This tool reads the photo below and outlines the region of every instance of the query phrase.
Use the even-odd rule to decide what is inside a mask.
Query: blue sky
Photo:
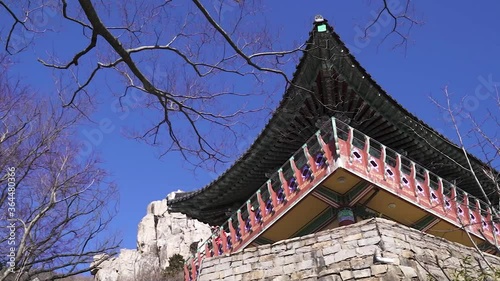
[[[377,1],[370,1],[374,4],[369,6],[366,1],[280,1],[265,4],[262,16],[271,29],[279,32],[279,40],[283,47],[305,42],[311,29],[314,16],[320,14],[327,19],[360,62],[380,85],[408,110],[450,138],[455,139],[452,129],[443,116],[431,102],[429,96],[440,97],[445,85],[454,95],[454,103],[458,104],[465,97],[471,104],[464,109],[474,115],[481,116],[486,108],[492,108],[486,97],[491,91],[479,95],[476,91],[482,84],[486,90],[491,81],[500,83],[500,16],[500,1],[487,0],[475,5],[466,1],[420,1],[416,3],[414,17],[425,23],[412,29],[406,51],[400,48],[393,49],[393,37],[380,45],[382,39],[390,30],[389,26],[378,24],[368,40],[359,43],[359,32],[374,17],[373,13],[377,8]],[[130,114],[115,110],[116,97],[105,95],[92,119],[108,123],[102,135],[96,135],[98,125],[90,124],[79,129],[81,142],[95,142],[92,146],[93,151],[98,152],[120,190],[120,207],[113,226],[123,234],[122,248],[135,248],[138,222],[145,215],[147,203],[162,199],[170,192],[178,189],[193,190],[203,187],[224,170],[222,166],[215,172],[193,168],[174,152],[159,159],[160,150],[123,136],[130,124],[142,124],[141,115],[134,112],[133,103],[141,101],[141,96],[129,100]],[[36,44],[23,54],[16,56],[18,63],[11,73],[22,76],[24,81],[43,95],[53,95],[52,72],[33,60],[55,49],[64,57],[70,55],[73,47],[79,47],[78,33],[67,37],[48,36],[37,39]],[[239,144],[229,149],[233,160],[251,143],[261,129],[269,114],[264,114],[256,120]],[[270,104],[275,105],[283,93],[282,87],[272,93]],[[92,86],[101,92],[109,87],[106,83],[118,83],[114,80],[100,82]],[[283,82],[278,76],[268,82],[275,85]],[[488,127],[489,132],[498,132],[498,127]],[[467,130],[467,125],[463,124],[460,129]],[[227,13],[236,12],[228,8]],[[396,6],[400,3],[394,0]]]

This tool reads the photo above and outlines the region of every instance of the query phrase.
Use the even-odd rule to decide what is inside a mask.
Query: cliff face
[[[387,281],[400,280],[449,280],[445,275],[452,276],[466,256],[470,256],[471,265],[467,270],[473,274],[479,273],[481,268],[488,268],[485,261],[479,256],[475,250],[407,227],[391,221],[377,218],[367,220],[351,225],[258,247],[248,248],[241,252],[232,255],[206,259],[202,263],[199,281],[228,280],[243,280],[247,281],[258,280],[286,281],[293,280],[341,281],[350,280],[383,280]],[[500,258],[487,254],[483,254],[493,267],[500,268]]]
[[[231,280],[243,280],[247,281],[260,280],[286,281],[295,280],[339,281],[350,280],[383,280],[387,281],[400,280],[447,280],[460,265],[466,256],[472,257],[468,271],[476,273],[480,272],[480,268],[488,268],[486,263],[475,250],[419,231],[385,219],[374,218],[351,225],[257,247],[249,248],[232,255],[203,259],[198,281]],[[209,237],[210,229],[207,225],[187,218],[181,214],[167,212],[166,200],[152,202],[148,207],[146,215],[139,224],[136,250],[122,249],[119,255],[102,263],[95,275],[96,281],[140,281],[165,280],[161,270],[168,266],[168,258],[174,254],[179,253],[185,257],[189,256],[189,247],[191,243]],[[500,258],[487,254],[483,254],[493,267],[500,268]]]
[[[129,249],[122,249],[117,257],[112,258],[100,264],[98,271],[95,274],[95,280],[100,281],[108,281],[149,280],[160,280],[162,270],[168,266],[168,259],[174,254],[180,254],[186,258],[189,256],[189,247],[191,243],[209,237],[210,233],[210,229],[208,225],[201,223],[196,220],[188,219],[185,215],[178,213],[168,213],[167,208],[167,199],[150,203],[147,208],[147,214],[141,221],[138,227],[137,242],[137,249],[133,250]]]

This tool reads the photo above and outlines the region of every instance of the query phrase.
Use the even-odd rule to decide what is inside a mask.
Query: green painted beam
[[[292,237],[297,237],[302,236],[316,232],[326,224],[334,219],[336,215],[336,211],[331,207],[328,208],[324,210],[324,211],[314,218],[307,224],[294,234],[293,233]]]
[[[432,215],[428,215],[426,216],[411,226],[413,228],[420,230],[424,229],[426,227],[436,219],[436,217]]]
[[[272,244],[276,241],[273,241],[264,237],[260,236],[261,237],[256,238],[253,242],[259,245]]]
[[[318,186],[314,191],[334,202],[338,205],[344,204],[343,203],[344,201],[343,196],[335,192],[330,189],[323,186]]]
[[[355,198],[362,192],[367,188],[369,187],[370,183],[366,181],[362,180],[347,192],[344,197],[347,203],[348,202],[349,203]]]

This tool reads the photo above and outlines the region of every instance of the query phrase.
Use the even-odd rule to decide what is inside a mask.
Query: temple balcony
[[[185,263],[185,280],[195,280],[202,260],[215,256],[225,255],[258,245],[271,243],[345,225],[351,224],[360,219],[370,217],[383,217],[434,235],[468,246],[477,245],[486,252],[497,253],[500,227],[497,210],[428,170],[424,167],[338,120],[333,118],[325,124],[285,163],[222,225],[216,228],[212,236],[199,245],[198,252]]]

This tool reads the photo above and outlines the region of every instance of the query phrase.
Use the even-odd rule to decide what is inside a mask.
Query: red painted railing
[[[494,222],[491,206],[460,189],[412,161],[380,144],[363,134],[342,123],[342,126],[348,128],[343,132],[344,138],[339,138],[338,143],[341,149],[340,158],[346,159],[344,167],[352,172],[393,193],[420,207],[426,211],[459,227],[463,227],[472,234],[497,246],[500,224]],[[371,149],[373,144],[381,150]],[[338,126],[339,122],[334,122]]]
[[[204,258],[228,254],[245,248],[266,229],[326,178],[338,167],[344,168],[421,208],[449,222],[465,229],[476,236],[496,245],[499,238],[500,224],[493,222],[494,215],[490,206],[479,199],[475,198],[417,164],[340,121],[332,118],[291,157],[226,223],[218,228],[199,248],[195,257],[189,258],[184,267],[185,281],[195,280]]]

